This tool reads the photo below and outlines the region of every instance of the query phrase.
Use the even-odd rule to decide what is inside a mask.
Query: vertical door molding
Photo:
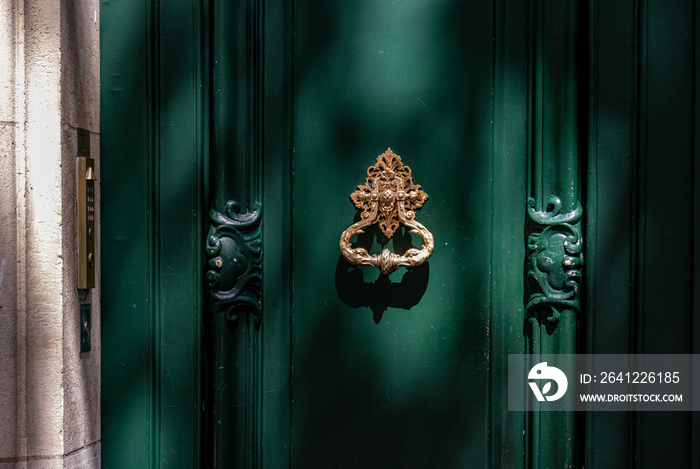
[[[262,2],[258,0],[235,2],[212,0],[207,19],[210,29],[209,58],[212,72],[209,95],[209,169],[210,223],[205,249],[207,261],[205,281],[209,297],[207,328],[205,333],[206,387],[204,446],[204,466],[209,467],[259,467],[261,463],[262,363],[260,328],[262,313],[262,117],[263,25]]]
[[[212,58],[210,160],[210,188],[211,192],[210,225],[206,246],[207,263],[206,284],[212,300],[211,313],[225,312],[229,325],[236,326],[240,314],[252,314],[254,322],[259,325],[261,308],[260,297],[262,244],[261,239],[262,208],[261,203],[261,151],[262,129],[260,123],[262,44],[261,6],[257,0],[233,3],[222,1],[212,1],[211,20],[212,37],[211,52]]]
[[[579,22],[586,16],[581,14],[578,0],[555,1],[537,0],[530,4],[530,119],[528,169],[527,233],[525,328],[532,365],[538,363],[540,354],[574,354],[577,350],[578,327],[581,313],[580,296],[582,281],[583,255],[582,208],[579,169],[580,164],[579,121],[581,99],[578,64],[585,51],[580,51]],[[533,400],[526,417],[525,438],[525,466],[533,468],[544,467],[576,467],[578,439],[575,412],[541,412],[538,402]],[[573,402],[573,394],[563,397]]]
[[[102,467],[200,467],[201,367],[202,283],[206,221],[200,216],[206,208],[203,193],[205,163],[203,126],[204,104],[201,85],[205,76],[202,60],[202,1],[177,0],[162,2],[151,0],[130,0],[100,3],[101,136],[100,143],[102,262]]]
[[[526,420],[523,413],[508,411],[506,396],[508,392],[508,354],[524,354],[526,349],[521,328],[513,326],[522,322],[525,308],[523,303],[524,289],[522,271],[517,268],[525,255],[526,248],[523,242],[525,218],[524,210],[512,201],[522,200],[526,192],[526,156],[528,148],[529,103],[528,98],[528,45],[529,23],[527,2],[514,2],[507,0],[496,0],[494,4],[494,31],[493,138],[492,163],[493,193],[491,198],[492,228],[491,312],[489,320],[490,394],[489,456],[488,467],[522,467],[524,450],[523,431]]]
[[[578,115],[579,111],[579,84],[577,79],[579,6],[576,0],[562,2],[535,1],[531,7],[531,75],[530,92],[532,109],[530,158],[529,163],[528,233],[527,288],[526,316],[530,326],[537,322],[551,334],[557,326],[564,311],[580,313],[580,293],[583,263],[583,243],[581,223],[583,211],[580,200]]]

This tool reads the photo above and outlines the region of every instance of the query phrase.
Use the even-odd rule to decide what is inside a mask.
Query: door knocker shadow
[[[337,263],[335,277],[335,285],[339,299],[352,308],[368,307],[373,313],[374,323],[379,324],[385,311],[390,307],[408,310],[419,303],[427,288],[429,277],[429,264],[426,262],[416,267],[406,269],[399,283],[392,282],[390,277],[380,273],[378,278],[373,282],[365,282],[362,268],[351,264],[340,255]],[[378,244],[386,246],[389,240],[376,226],[372,225],[366,229],[365,233],[359,235],[353,246],[362,247],[369,250],[375,237]],[[410,231],[402,225],[392,237],[394,252],[402,253],[413,247]]]

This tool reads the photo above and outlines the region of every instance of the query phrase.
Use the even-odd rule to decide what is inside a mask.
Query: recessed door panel
[[[393,2],[298,1],[295,10],[293,161],[294,239],[292,437],[294,467],[449,467],[484,466],[487,442],[489,359],[489,317],[492,210],[493,11],[490,4],[455,1]],[[389,148],[398,155],[430,198],[416,217],[435,237],[435,252],[425,264],[410,269],[400,268],[386,278],[376,268],[351,266],[339,255],[339,235],[359,218],[349,196],[365,179],[368,167]],[[371,253],[405,250],[407,243],[420,248],[423,240],[400,227],[390,240],[374,227],[353,241],[366,244]]]

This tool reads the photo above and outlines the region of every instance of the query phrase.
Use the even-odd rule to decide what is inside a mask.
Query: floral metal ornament
[[[224,312],[228,326],[236,327],[241,315],[247,314],[252,318],[256,328],[259,326],[261,317],[261,268],[262,252],[261,205],[257,202],[251,212],[241,214],[241,208],[236,201],[231,200],[226,205],[224,214],[212,209],[210,213],[211,222],[206,244],[207,270],[205,275],[206,285],[213,301],[209,309],[215,313]]]
[[[582,232],[580,227],[583,210],[579,202],[572,211],[563,211],[561,199],[553,195],[547,202],[548,210],[541,211],[535,210],[535,199],[528,200],[528,214],[533,228],[528,237],[528,249],[530,253],[528,257],[527,270],[529,299],[526,305],[527,318],[537,318],[540,322],[544,322],[548,330],[553,330],[559,322],[561,314],[564,310],[580,312],[580,293],[583,276],[582,271],[584,265]]]
[[[404,166],[399,155],[394,154],[389,148],[385,153],[379,155],[375,165],[368,168],[365,184],[358,187],[350,197],[356,207],[361,210],[361,220],[344,231],[340,239],[340,249],[344,258],[351,264],[378,267],[383,274],[388,275],[399,267],[412,267],[420,265],[428,259],[434,250],[434,239],[432,234],[421,224],[415,220],[415,211],[421,208],[429,197],[420,186],[413,183],[411,171],[408,166]],[[358,234],[364,233],[364,229],[376,223],[387,238],[391,238],[401,224],[411,228],[411,232],[422,237],[424,244],[421,249],[411,248],[401,255],[393,253],[388,249],[384,249],[379,255],[370,255],[365,248],[352,248],[349,239]]]

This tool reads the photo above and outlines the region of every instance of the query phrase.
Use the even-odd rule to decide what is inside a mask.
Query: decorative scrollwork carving
[[[399,267],[413,267],[421,264],[430,257],[434,248],[433,235],[421,224],[415,220],[415,211],[421,208],[429,196],[418,185],[414,185],[410,168],[402,164],[400,156],[389,149],[379,156],[374,166],[368,167],[365,185],[359,186],[350,197],[356,207],[362,211],[360,221],[354,224],[342,233],[340,240],[340,250],[344,258],[353,265],[365,265],[379,268],[384,275],[388,275]],[[363,233],[365,228],[376,222],[386,237],[390,239],[401,223],[409,227],[412,233],[419,235],[425,240],[422,249],[410,248],[402,256],[385,249],[378,255],[370,255],[365,248],[352,248],[350,240],[353,236]]]
[[[580,223],[582,216],[582,208],[579,202],[571,212],[562,212],[561,201],[557,196],[549,199],[546,211],[536,211],[533,198],[529,200],[528,214],[534,225],[534,230],[528,235],[528,247],[529,253],[527,270],[529,297],[526,307],[527,318],[536,318],[551,330],[557,325],[562,311],[567,310],[580,311],[580,292],[582,281],[582,270],[584,263],[583,252],[583,243]]]
[[[236,201],[228,201],[223,214],[213,209],[209,212],[211,223],[206,243],[207,269],[205,276],[206,284],[213,301],[210,310],[215,313],[224,312],[228,324],[232,327],[236,326],[242,313],[251,314],[256,327],[260,324],[261,300],[261,261],[262,257],[261,220],[261,206],[257,203],[252,211],[241,214],[241,209]]]
[[[539,211],[535,209],[536,202],[534,198],[528,199],[528,214],[533,222],[543,225],[549,225],[557,223],[574,223],[581,219],[583,209],[579,202],[575,209],[569,212],[562,212],[562,203],[559,197],[553,196],[547,200],[547,207],[545,211]]]

